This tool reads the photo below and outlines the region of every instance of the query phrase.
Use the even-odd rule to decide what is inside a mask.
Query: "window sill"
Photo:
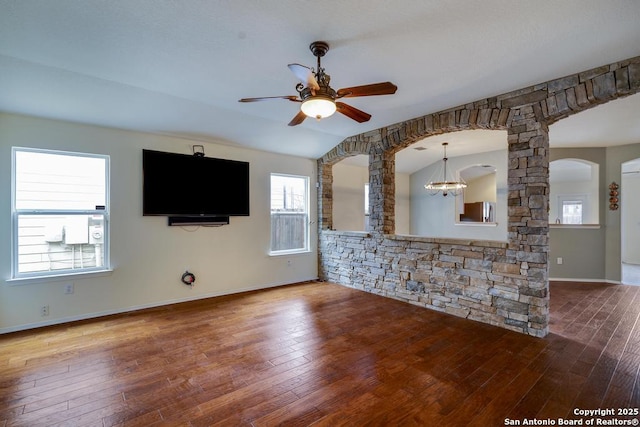
[[[467,222],[457,222],[456,221],[455,226],[463,226],[482,227],[497,227],[498,223],[496,222],[477,222],[469,221]]]
[[[284,256],[300,254],[306,254],[311,253],[311,250],[307,249],[301,249],[297,250],[291,250],[274,252],[270,252],[267,254],[271,257]]]
[[[602,225],[598,224],[558,224],[552,223],[554,224],[549,224],[549,227],[553,229],[600,229]]]
[[[56,282],[80,279],[108,276],[112,274],[113,269],[100,270],[87,272],[69,273],[65,274],[41,276],[32,276],[7,279],[6,281],[10,286],[33,284],[39,283]]]

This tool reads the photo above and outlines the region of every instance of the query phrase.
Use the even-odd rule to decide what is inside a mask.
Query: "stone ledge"
[[[504,248],[508,248],[508,242],[493,241],[485,240],[471,240],[465,239],[443,238],[409,235],[399,235],[397,234],[389,235],[384,234],[384,238],[391,240],[410,241],[429,243],[443,244],[448,245],[471,246],[481,247]]]
[[[341,236],[360,237],[371,237],[371,234],[369,232],[357,231],[351,231],[335,230],[322,229],[320,232],[327,235]]]

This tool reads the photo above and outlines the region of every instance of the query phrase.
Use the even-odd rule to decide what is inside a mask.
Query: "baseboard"
[[[227,292],[217,292],[190,297],[174,299],[165,301],[134,306],[122,309],[108,310],[100,312],[65,317],[51,320],[20,325],[12,327],[0,328],[0,335],[10,333],[73,322],[92,319],[107,316],[128,313],[146,309],[165,306],[180,303],[228,295],[237,294],[288,285],[318,281],[317,277],[295,282],[274,283],[263,285],[243,288]]]
[[[596,279],[574,278],[549,278],[549,281],[566,282],[581,282],[594,283],[598,283],[619,284],[617,285],[624,284],[620,281],[616,281],[605,279]]]

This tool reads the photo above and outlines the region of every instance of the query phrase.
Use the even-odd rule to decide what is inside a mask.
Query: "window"
[[[587,213],[587,205],[588,199],[586,195],[558,195],[558,205],[560,208],[559,216],[557,217],[555,222],[558,224],[568,224],[573,225],[585,223],[584,219]]]
[[[271,174],[271,253],[275,254],[282,253],[303,252],[309,250],[309,218],[308,177],[276,174]]]
[[[582,224],[583,212],[583,202],[580,200],[575,200],[571,201],[562,201],[562,224]]]
[[[108,209],[109,157],[107,156],[13,147],[13,174],[12,223],[13,227],[12,278],[22,278],[71,274],[105,270],[109,269],[108,232]]]

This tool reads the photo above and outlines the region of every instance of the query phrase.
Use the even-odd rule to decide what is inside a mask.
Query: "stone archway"
[[[319,264],[321,277],[339,283],[536,336],[545,336],[548,331],[548,261],[549,145],[548,126],[556,121],[614,99],[640,92],[640,56],[447,110],[409,120],[348,138],[318,160]],[[497,242],[401,237],[394,235],[395,152],[424,137],[467,129],[507,130],[508,137],[508,242]],[[331,167],[338,161],[354,154],[367,154],[369,158],[370,213],[368,233],[339,233],[331,231],[332,220]]]

